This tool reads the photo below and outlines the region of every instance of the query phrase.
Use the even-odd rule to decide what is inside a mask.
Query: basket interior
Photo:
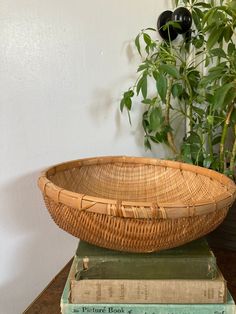
[[[213,178],[188,171],[155,165],[131,163],[114,162],[102,164],[85,165],[57,172],[48,178],[57,186],[70,191],[92,196],[96,197],[120,200],[130,201],[170,203],[178,201],[178,202],[189,203],[199,201],[206,199],[214,199],[228,188]]]

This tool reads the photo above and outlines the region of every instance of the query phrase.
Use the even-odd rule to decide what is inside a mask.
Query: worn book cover
[[[102,313],[107,314],[111,313],[136,314],[199,314],[235,314],[235,304],[229,292],[227,290],[227,299],[225,303],[205,304],[169,304],[165,303],[161,304],[126,304],[128,303],[116,304],[118,303],[110,304],[105,303],[103,304],[71,304],[71,282],[75,277],[76,269],[77,257],[75,257],[61,298],[61,310],[62,314],[66,314],[79,313],[83,314],[96,313]]]
[[[226,283],[221,273],[218,271],[217,277],[213,279],[141,279],[137,280],[133,279],[129,280],[125,279],[83,279],[81,280],[71,279],[71,303],[77,304],[75,303],[87,304],[92,303],[96,304],[111,303],[134,303],[139,304],[162,303],[210,303],[224,303],[226,300]]]
[[[78,258],[77,269],[77,279],[164,279],[213,279],[216,275],[216,259],[204,237],[179,247],[154,253],[134,253],[120,252],[99,247],[80,241],[78,247],[76,254]]]

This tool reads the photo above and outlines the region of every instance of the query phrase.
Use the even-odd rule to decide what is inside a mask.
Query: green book
[[[61,299],[61,314],[68,314],[77,313],[84,314],[97,313],[110,314],[114,313],[115,314],[235,314],[235,304],[229,292],[227,292],[227,302],[220,304],[216,303],[210,304],[169,304],[165,303],[161,304],[72,304],[70,300],[71,296],[71,280],[75,278],[76,267],[77,261],[77,257],[75,257],[69,274],[64,289]]]
[[[120,252],[99,247],[80,241],[76,253],[78,259],[76,280],[86,279],[171,279],[212,279],[216,277],[217,269],[216,259],[212,251],[211,251],[204,237],[179,247],[154,253],[132,253]]]

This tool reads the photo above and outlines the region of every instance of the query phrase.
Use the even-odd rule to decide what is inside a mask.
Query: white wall
[[[131,41],[141,29],[150,26],[155,27],[158,15],[170,6],[170,1],[140,0],[0,0],[0,163],[1,167],[0,184],[0,209],[1,213],[0,226],[0,312],[4,314],[13,314],[22,312],[25,308],[74,254],[78,240],[58,228],[49,217],[36,184],[37,177],[42,169],[55,163],[88,156],[103,155],[142,155],[146,154],[142,145],[143,140],[140,126],[135,122],[131,129],[125,114],[121,116],[118,109],[120,96],[123,90],[129,87],[135,72],[137,60],[133,54]],[[161,157],[166,156],[160,146],[154,155]],[[138,103],[135,116],[141,111]]]

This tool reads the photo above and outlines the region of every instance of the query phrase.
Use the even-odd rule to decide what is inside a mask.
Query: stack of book
[[[202,238],[177,248],[154,253],[143,254],[119,252],[94,246],[80,240],[61,299],[61,308],[62,314],[81,313],[88,313],[160,314],[195,314],[199,313],[226,314],[235,314],[235,304],[227,288],[226,282],[217,266],[215,257],[204,238]]]

